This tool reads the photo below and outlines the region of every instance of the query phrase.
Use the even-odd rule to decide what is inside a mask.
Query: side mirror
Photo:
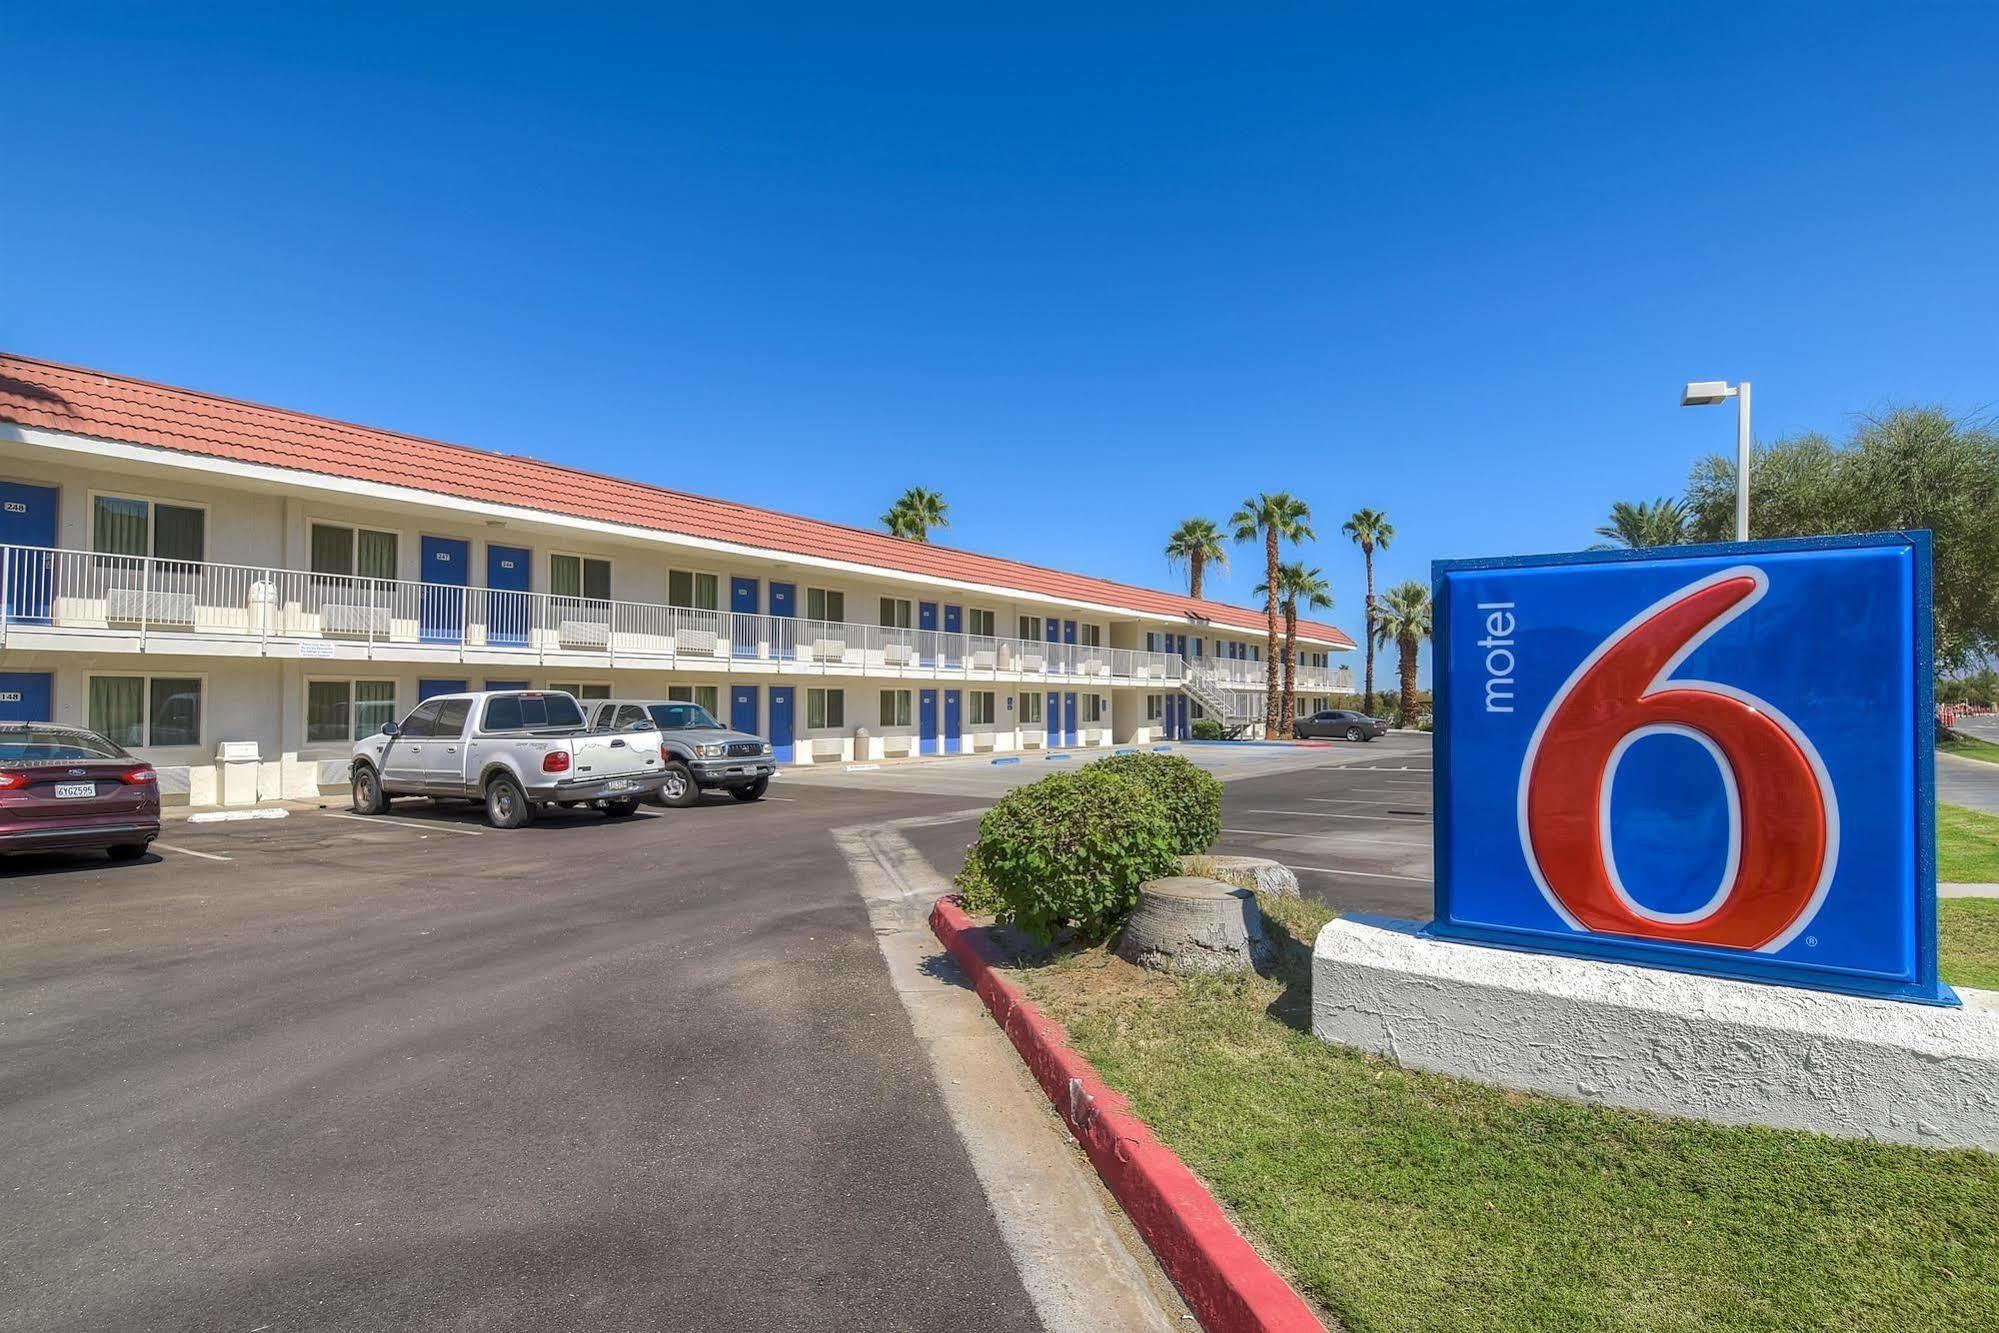
[[[382,725],[380,734],[389,738],[394,738],[400,734],[400,730],[397,724],[393,722],[387,722]]]

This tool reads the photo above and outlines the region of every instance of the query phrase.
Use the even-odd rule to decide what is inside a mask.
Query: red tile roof
[[[904,573],[1013,589],[1064,600],[1102,604],[1172,620],[1198,618],[1228,629],[1262,633],[1263,612],[1045,568],[609,477],[511,455],[505,455],[0,352],[0,421],[171,451],[423,490],[427,492],[744,545],[778,553],[819,557]],[[1348,635],[1331,625],[1300,621],[1301,637],[1352,648]]]

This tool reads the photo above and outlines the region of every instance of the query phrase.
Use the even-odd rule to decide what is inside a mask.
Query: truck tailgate
[[[598,733],[575,738],[571,743],[576,777],[638,776],[660,771],[660,740],[656,730],[614,733]]]

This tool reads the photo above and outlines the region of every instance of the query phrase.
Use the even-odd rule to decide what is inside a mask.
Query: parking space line
[[[1266,813],[1315,819],[1342,819],[1369,822],[1432,822],[1427,816],[1405,817],[1383,813],[1374,815],[1251,808],[1245,813]]]
[[[1304,798],[1317,803],[1332,803],[1386,805],[1404,805],[1412,798],[1390,799],[1340,798],[1311,797]]]
[[[348,820],[373,824],[384,824],[422,831],[438,831],[466,836],[483,836],[483,830],[464,829],[440,823],[429,823],[396,819],[380,816],[365,816],[335,812],[322,812],[323,817]]]
[[[175,852],[199,858],[220,861],[233,861],[232,857],[220,854],[198,851],[156,841],[151,844],[155,849]]]
[[[1336,875],[1399,880],[1422,883],[1435,883],[1432,877],[1420,877],[1379,872],[1371,872],[1340,868],[1299,865],[1286,863],[1289,869]]]

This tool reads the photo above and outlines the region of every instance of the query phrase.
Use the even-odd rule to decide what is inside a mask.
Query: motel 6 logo
[[[1676,670],[1698,646],[1765,597],[1769,578],[1753,566],[1737,566],[1695,581],[1640,613],[1597,647],[1564,683],[1536,728],[1519,775],[1518,814],[1522,845],[1537,883],[1556,911],[1575,929],[1768,952],[1783,947],[1805,927],[1824,900],[1838,856],[1837,801],[1823,763],[1806,735],[1769,702],[1739,687],[1713,681],[1674,678]],[[1636,901],[1621,882],[1611,843],[1610,797],[1617,769],[1634,741],[1659,734],[1683,736],[1704,748],[1717,766],[1728,806],[1728,844],[1723,878],[1712,898],[1688,911],[1657,911]]]
[[[1927,533],[1890,533],[1848,538],[1438,563],[1435,582],[1436,795],[1434,936],[1928,1003],[1955,1002],[1936,977]]]

